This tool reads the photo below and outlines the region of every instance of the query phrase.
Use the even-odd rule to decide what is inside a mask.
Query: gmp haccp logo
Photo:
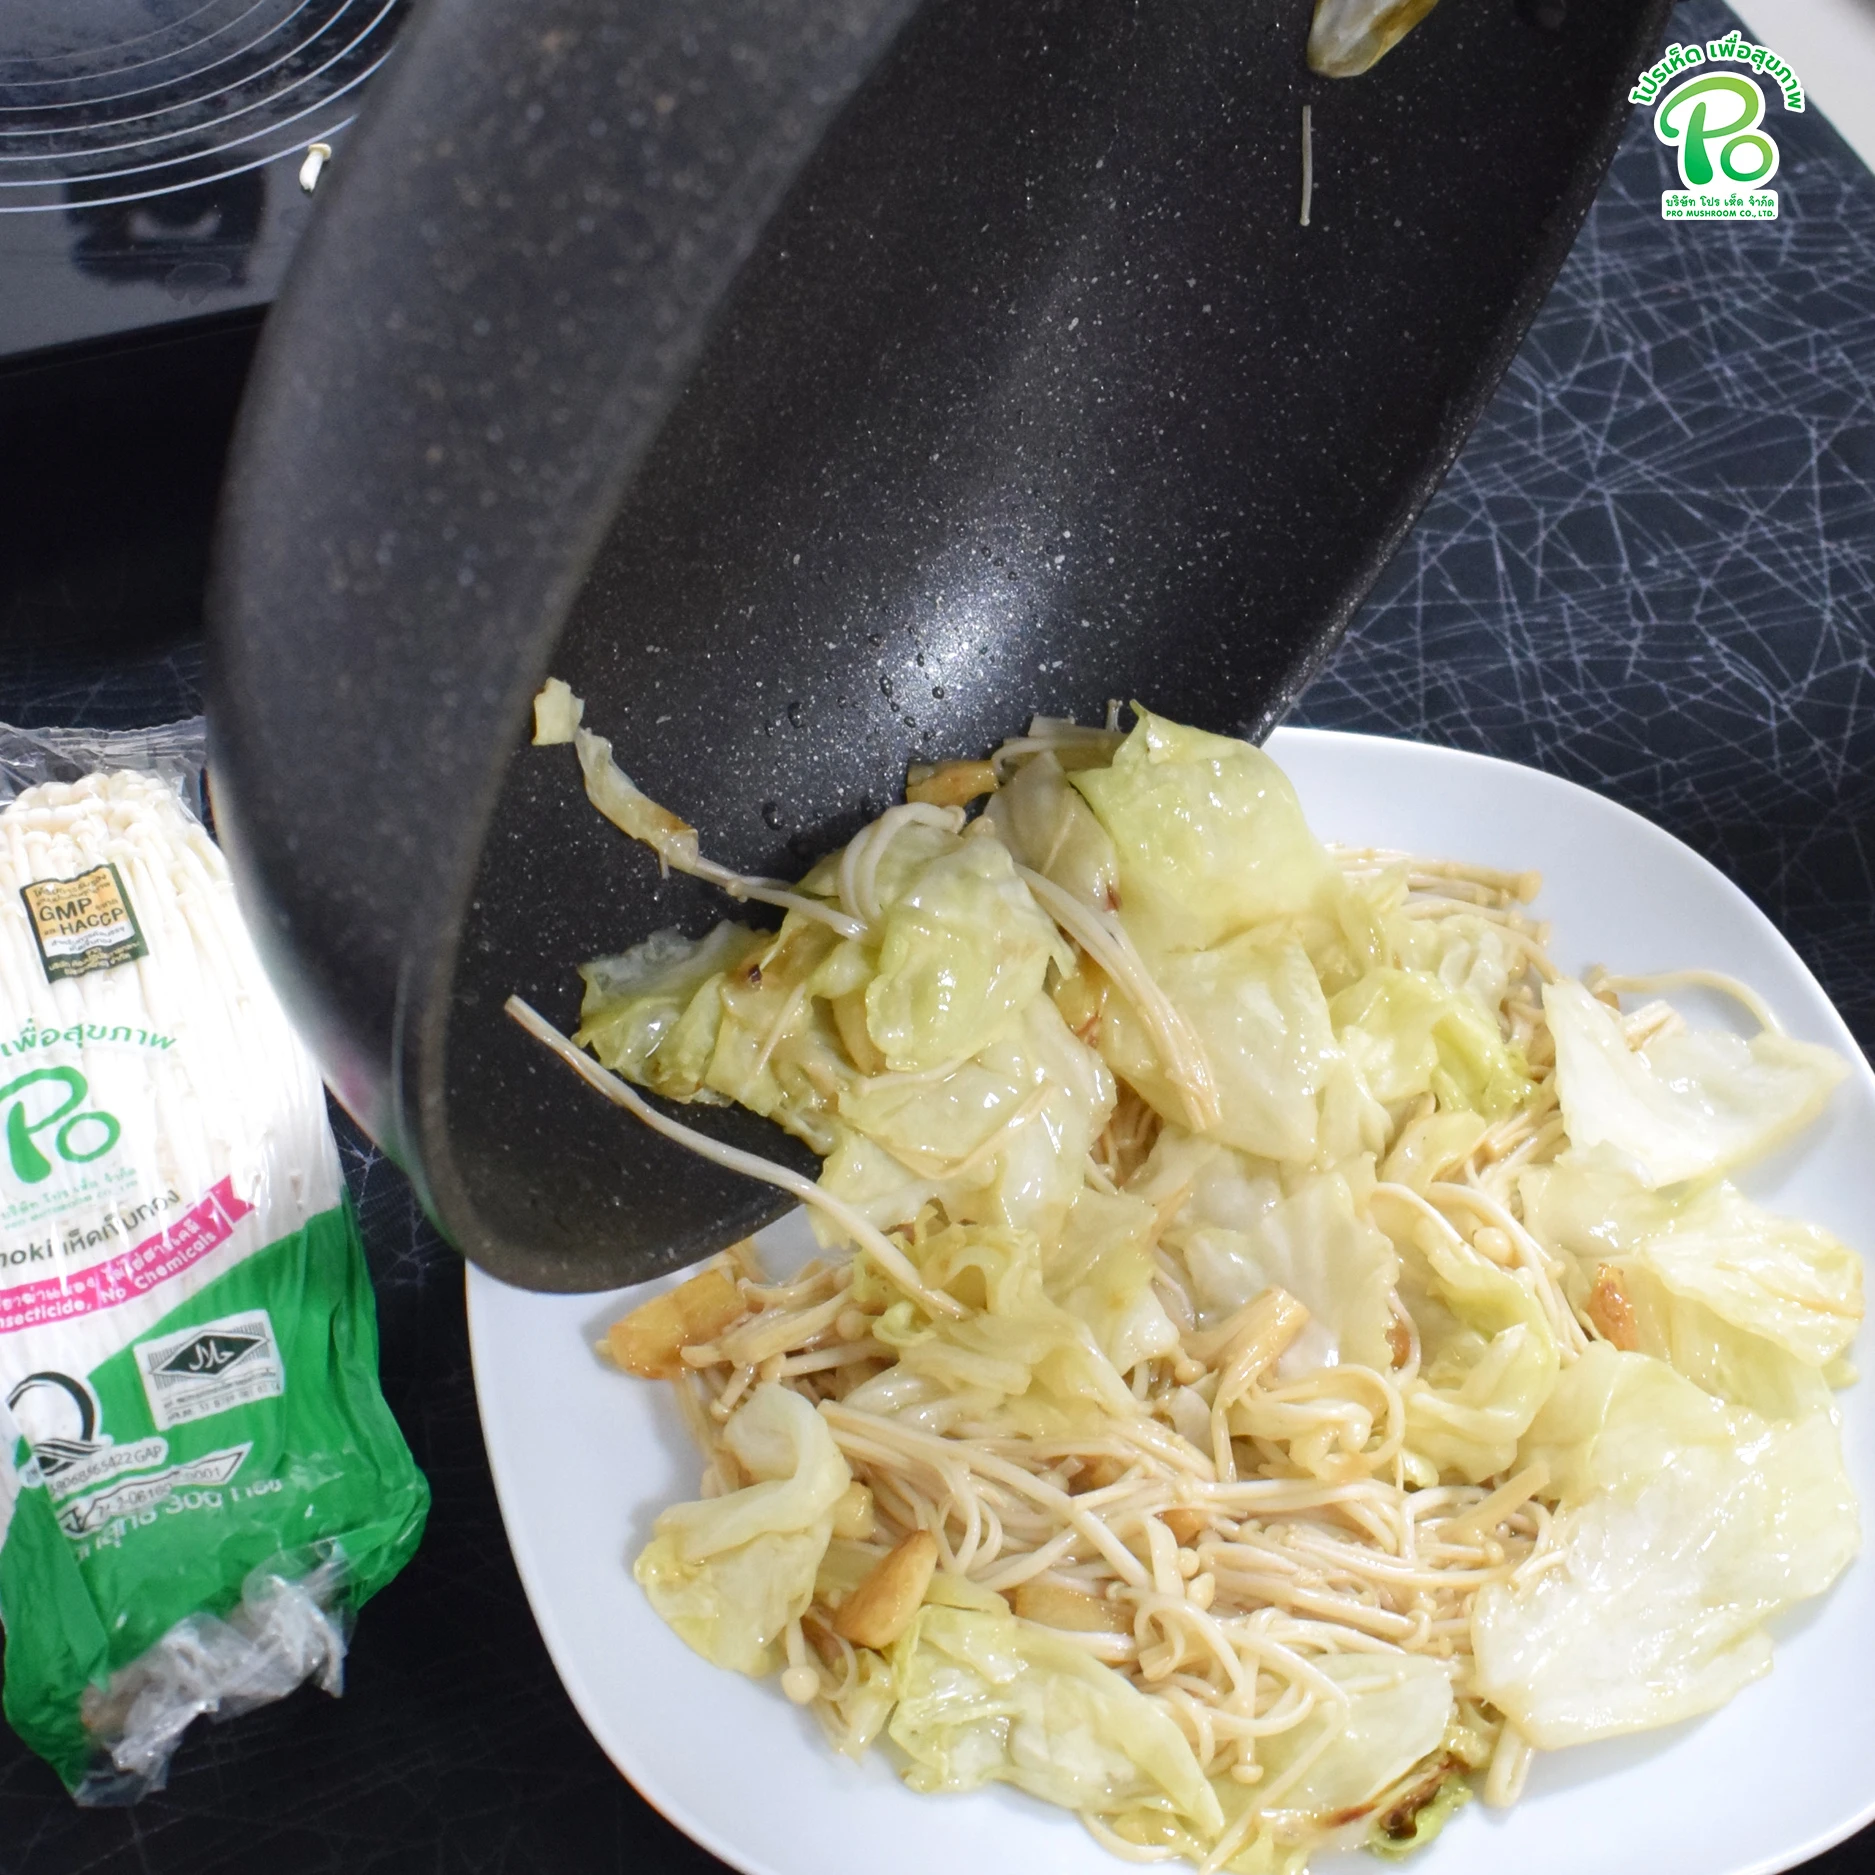
[[[1630,92],[1632,102],[1656,105],[1654,122],[1657,138],[1676,152],[1681,186],[1662,192],[1662,215],[1669,220],[1776,220],[1779,196],[1767,186],[1778,170],[1780,151],[1765,128],[1766,98],[1755,75],[1702,69],[1714,65],[1743,65],[1775,86],[1786,109],[1800,113],[1805,108],[1802,87],[1791,67],[1768,48],[1750,43],[1736,31],[1702,45],[1673,43]]]

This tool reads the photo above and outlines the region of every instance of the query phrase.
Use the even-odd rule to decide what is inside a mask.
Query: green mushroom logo
[[[69,1164],[84,1164],[101,1157],[116,1145],[122,1131],[116,1116],[102,1110],[84,1108],[90,1090],[84,1076],[74,1068],[60,1066],[33,1070],[0,1087],[7,1155],[15,1178],[26,1184],[42,1183],[54,1169],[39,1136],[50,1133],[46,1142],[59,1159]]]
[[[1726,73],[1712,73],[1694,77],[1673,88],[1661,101],[1655,113],[1655,131],[1662,142],[1676,147],[1682,185],[1692,190],[1760,187],[1770,181],[1778,169],[1779,153],[1774,141],[1759,128],[1766,112],[1761,89],[1748,77]]]

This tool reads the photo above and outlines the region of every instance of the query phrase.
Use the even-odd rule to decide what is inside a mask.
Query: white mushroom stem
[[[598,1091],[654,1131],[721,1166],[781,1189],[832,1218],[897,1284],[932,1315],[961,1319],[968,1311],[950,1295],[927,1287],[905,1254],[861,1214],[813,1182],[772,1160],[719,1142],[660,1113],[626,1082],[599,1064],[517,995],[508,997],[504,1011]]]

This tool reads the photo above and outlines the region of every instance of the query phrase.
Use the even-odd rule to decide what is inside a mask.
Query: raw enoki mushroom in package
[[[5,1715],[84,1803],[129,1802],[162,1783],[174,1744],[197,1715],[231,1716],[313,1679],[336,1692],[350,1616],[407,1561],[421,1534],[429,1494],[379,1390],[374,1303],[317,1072],[271,991],[238,911],[224,859],[192,807],[201,779],[200,722],[116,735],[0,729],[0,1608],[6,1626]]]

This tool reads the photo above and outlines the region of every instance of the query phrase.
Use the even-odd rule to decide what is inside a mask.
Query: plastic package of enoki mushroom
[[[6,1624],[4,1712],[83,1804],[129,1803],[163,1783],[174,1747],[197,1716],[231,1717],[313,1680],[337,1693],[351,1617],[415,1550],[429,1491],[378,1389],[375,1306],[318,1074],[267,982],[201,810],[204,735],[200,721],[120,734],[0,728],[0,1616]]]

